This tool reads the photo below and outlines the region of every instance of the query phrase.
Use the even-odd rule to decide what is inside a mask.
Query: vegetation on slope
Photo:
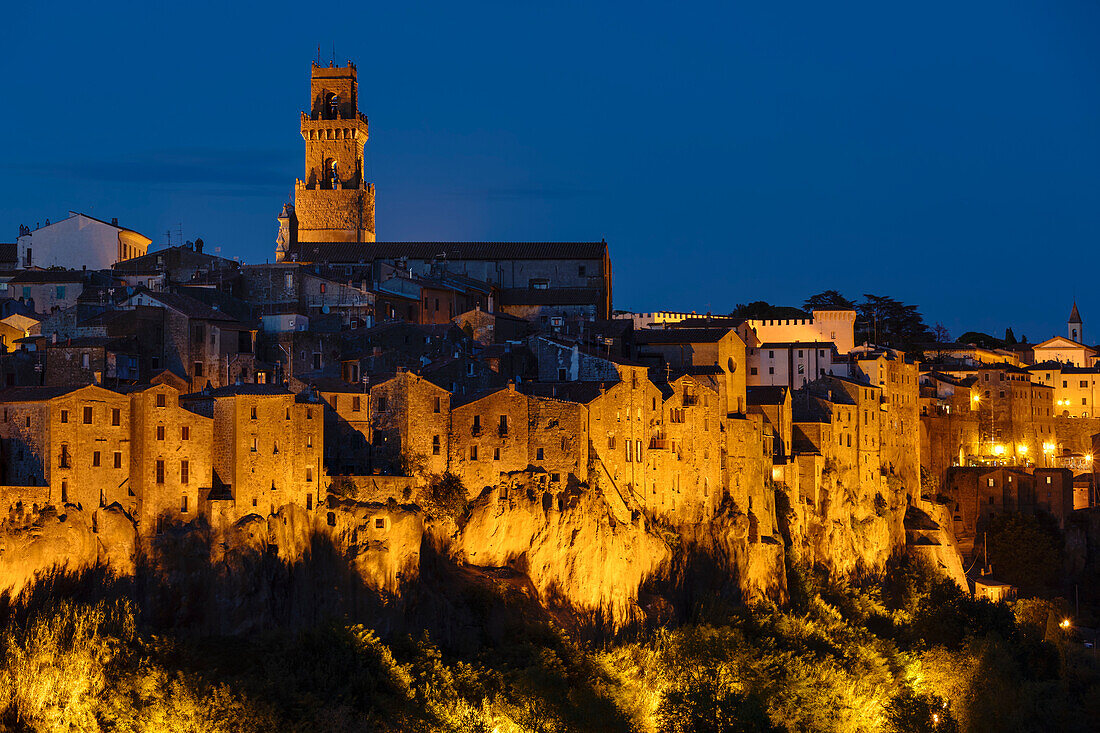
[[[14,730],[347,731],[646,731],[654,733],[701,731],[973,731],[1084,730],[1100,711],[1100,670],[1094,657],[1069,642],[1056,622],[1063,612],[1049,601],[1025,600],[1012,607],[969,598],[924,566],[899,560],[882,575],[859,584],[837,584],[814,572],[795,567],[788,580],[793,600],[788,608],[709,605],[688,623],[669,628],[636,628],[617,637],[580,642],[541,615],[486,587],[452,602],[477,608],[475,625],[443,644],[427,632],[383,634],[366,626],[335,621],[301,629],[227,638],[198,637],[179,629],[150,628],[125,585],[91,577],[88,583],[52,581],[7,604],[0,653],[0,727]]]

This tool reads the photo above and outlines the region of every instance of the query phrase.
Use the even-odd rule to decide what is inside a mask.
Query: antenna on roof
[[[335,46],[333,41],[332,48],[332,54],[330,62],[330,67],[334,67],[335,65]]]
[[[321,47],[319,43],[317,47],[316,65],[319,66],[321,65]]]

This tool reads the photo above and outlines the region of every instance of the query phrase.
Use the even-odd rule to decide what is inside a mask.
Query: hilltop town
[[[312,65],[308,110],[300,114],[305,170],[277,218],[274,264],[243,264],[210,251],[201,239],[150,251],[151,239],[121,224],[74,212],[59,221],[20,227],[16,243],[0,244],[0,502],[0,584],[17,589],[51,566],[108,564],[126,574],[161,535],[203,526],[220,538],[218,553],[262,546],[288,558],[302,553],[314,533],[324,534],[347,553],[369,586],[394,596],[417,577],[425,541],[472,568],[511,568],[527,575],[542,601],[605,614],[619,625],[646,615],[640,587],[692,546],[725,559],[744,598],[787,599],[786,565],[794,558],[842,576],[880,567],[898,553],[923,556],[966,591],[1001,599],[1012,592],[979,553],[983,534],[993,518],[1014,511],[1049,516],[1073,539],[1080,567],[1092,562],[1099,362],[1074,304],[1063,336],[1037,344],[889,343],[858,337],[857,310],[847,304],[762,308],[746,317],[671,312],[633,313],[613,309],[611,248],[604,242],[376,242],[374,184],[365,180],[363,154],[370,127],[359,106],[356,67]]]

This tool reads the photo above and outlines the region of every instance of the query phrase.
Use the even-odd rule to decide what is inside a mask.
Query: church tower
[[[1083,324],[1075,301],[1067,324],[1068,328],[1068,335],[1071,340],[1079,343],[1083,343]]]
[[[301,112],[301,134],[305,144],[305,178],[296,181],[293,205],[286,205],[278,218],[280,224],[276,255],[281,262],[288,248],[300,242],[373,242],[375,238],[374,208],[375,204],[374,185],[364,181],[363,152],[368,136],[368,119],[357,110],[357,69],[350,61],[346,67],[311,65],[311,105],[309,113]]]

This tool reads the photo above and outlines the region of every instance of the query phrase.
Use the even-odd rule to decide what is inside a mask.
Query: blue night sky
[[[320,43],[323,59],[356,60],[360,74],[360,107],[369,116],[368,173],[377,186],[379,240],[607,240],[612,252],[616,308],[726,311],[750,299],[790,305],[821,289],[886,294],[920,305],[929,323],[942,321],[954,335],[972,329],[1002,333],[1006,325],[1036,341],[1061,332],[1076,295],[1091,342],[1100,339],[1100,298],[1095,254],[1100,234],[1100,7],[1092,0],[982,3],[782,2],[721,4],[555,3],[539,9],[523,3],[204,3],[19,3],[5,9],[2,137],[7,145],[0,194],[0,241],[14,241],[19,224],[60,219],[71,209],[119,220],[164,244],[169,227],[251,263],[273,257],[276,217],[304,163],[297,113],[308,104],[309,65]]]

